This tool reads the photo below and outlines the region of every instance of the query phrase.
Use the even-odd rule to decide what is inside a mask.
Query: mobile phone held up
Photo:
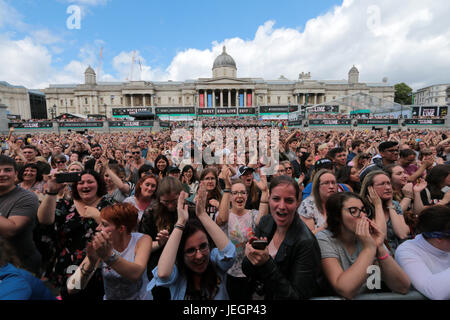
[[[56,182],[59,183],[68,183],[77,182],[81,180],[81,173],[79,172],[75,172],[71,173],[61,173],[55,174]]]
[[[264,250],[268,244],[268,242],[264,240],[253,240],[251,244],[254,249],[259,250]]]

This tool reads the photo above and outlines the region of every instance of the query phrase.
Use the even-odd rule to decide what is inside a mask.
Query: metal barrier
[[[406,294],[404,295],[396,293],[385,292],[381,293],[363,294],[358,295],[351,300],[429,300],[427,298],[417,291],[411,290]],[[342,297],[336,296],[327,296],[325,297],[320,297],[312,298],[309,300],[348,300]]]

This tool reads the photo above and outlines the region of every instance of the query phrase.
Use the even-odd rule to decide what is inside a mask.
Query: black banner
[[[113,116],[125,116],[134,114],[140,112],[146,111],[150,112],[152,111],[151,108],[113,108],[112,111]]]
[[[7,119],[14,120],[19,120],[21,119],[21,115],[17,115],[7,114]]]
[[[298,105],[290,105],[289,108],[289,112],[294,112],[298,111]]]
[[[288,121],[288,126],[290,127],[301,126],[302,124],[302,120],[294,120],[292,121]]]
[[[420,107],[412,107],[412,115],[413,117],[417,117],[420,116]]]
[[[217,108],[216,110],[216,114],[219,115],[237,115],[237,108]]]
[[[214,117],[215,113],[215,108],[198,108],[197,111],[197,115],[213,115]]]
[[[359,119],[357,120],[359,125],[398,125],[398,119]]]
[[[437,116],[438,112],[438,107],[436,106],[423,106],[421,110],[421,116]]]
[[[59,122],[59,126],[63,128],[86,127],[86,128],[91,127],[103,127],[103,122],[97,121],[88,121],[86,122]]]
[[[160,121],[160,127],[162,128],[166,128],[170,127],[170,123],[166,121]]]
[[[309,125],[351,125],[352,121],[351,119],[313,119],[309,120]]]
[[[448,113],[448,107],[446,106],[441,106],[439,109],[439,116],[444,117],[446,117]]]
[[[138,127],[153,126],[153,121],[149,120],[145,120],[141,121],[110,121],[108,122],[110,127]]]
[[[317,106],[316,106],[307,110],[310,113],[338,113],[339,111],[339,105],[319,105]]]
[[[289,111],[289,106],[260,106],[260,112],[261,114],[268,113],[288,113]]]
[[[193,107],[157,107],[155,111],[157,115],[158,114],[195,114],[195,108]]]
[[[238,109],[238,113],[241,115],[247,115],[245,114],[252,115],[256,115],[256,108],[252,107],[247,107],[249,108],[240,108]]]
[[[30,122],[26,123],[8,123],[9,127],[20,128],[51,128],[53,127],[53,123],[51,122]]]
[[[445,119],[405,119],[405,124],[410,125],[441,125],[445,124]]]

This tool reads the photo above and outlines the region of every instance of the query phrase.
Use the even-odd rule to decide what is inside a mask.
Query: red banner
[[[200,102],[199,106],[202,108],[203,108],[205,104],[204,101],[204,94],[200,94],[200,99],[199,104]]]
[[[248,94],[247,95],[247,105],[248,107],[252,106],[252,94],[250,93]]]

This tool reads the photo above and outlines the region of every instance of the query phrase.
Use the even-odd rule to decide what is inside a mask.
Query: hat
[[[239,177],[249,172],[252,173],[256,170],[252,168],[247,166],[241,166],[238,171],[238,175]]]
[[[324,158],[317,160],[314,165],[314,168],[317,169],[332,169],[334,166],[333,162],[329,159],[327,158]]]

